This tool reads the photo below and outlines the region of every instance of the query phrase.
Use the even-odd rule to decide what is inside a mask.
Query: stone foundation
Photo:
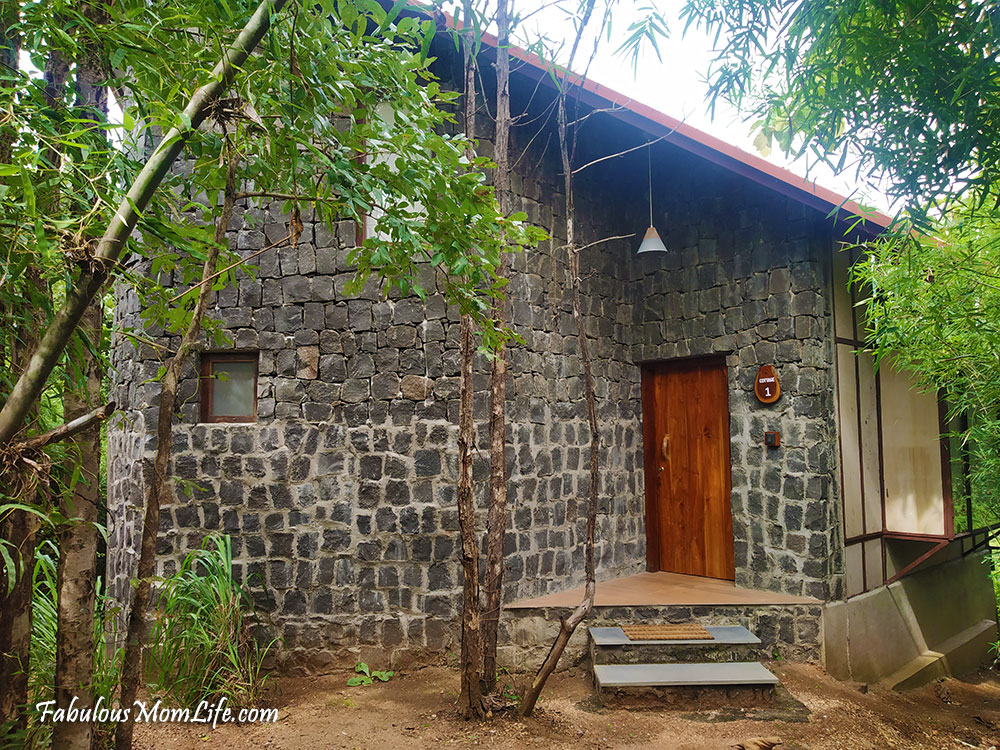
[[[695,620],[704,625],[742,625],[760,638],[760,658],[779,658],[799,662],[818,662],[821,658],[822,630],[822,604],[813,605],[671,606],[596,607],[591,615],[574,633],[560,662],[560,669],[580,664],[589,659],[588,626],[608,626],[637,622],[687,622]],[[572,607],[544,607],[546,608],[505,610],[502,616],[498,662],[514,670],[534,670],[544,660],[559,629],[560,620],[570,614]]]

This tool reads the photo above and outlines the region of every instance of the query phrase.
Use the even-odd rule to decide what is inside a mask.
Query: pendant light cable
[[[652,190],[651,179],[651,143],[647,144],[648,168],[649,198],[649,210],[650,226],[653,226]]]

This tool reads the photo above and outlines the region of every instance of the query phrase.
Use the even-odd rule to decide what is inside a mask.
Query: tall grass
[[[176,574],[158,581],[158,605],[147,653],[151,691],[184,706],[194,707],[202,700],[216,700],[224,696],[235,704],[249,706],[258,702],[267,679],[261,666],[274,641],[262,647],[251,637],[255,616],[248,590],[233,578],[231,538],[214,535],[207,538],[200,549],[189,554]],[[33,572],[33,605],[29,679],[29,706],[54,699],[57,634],[58,589],[57,580],[58,547],[50,540],[37,547]],[[117,608],[110,605],[99,577],[97,581],[93,641],[94,646],[93,701],[103,696],[105,706],[116,706],[120,683],[122,649],[108,649],[108,643],[117,643]],[[4,736],[15,745],[1,745],[34,750],[51,747],[52,723],[39,724],[35,711],[30,711],[27,731]],[[94,749],[112,745],[114,723],[94,726]]]
[[[29,674],[29,705],[33,706],[40,702],[54,699],[55,666],[56,662],[58,588],[57,581],[58,549],[52,541],[46,541],[37,548],[33,573],[33,603]],[[110,606],[103,589],[102,580],[97,578],[93,641],[94,647],[93,699],[103,696],[105,705],[112,705],[117,695],[121,669],[122,649],[109,649],[106,643],[116,643],[116,608]],[[51,745],[52,723],[41,724],[35,721],[36,714],[29,710],[29,724],[24,744],[25,748],[45,748]],[[94,747],[109,746],[114,730],[114,723],[94,726]]]
[[[224,697],[236,705],[252,705],[259,702],[267,677],[262,668],[263,662],[274,641],[262,646],[253,638],[252,629],[255,619],[252,600],[247,590],[233,576],[231,539],[227,536],[211,535],[204,540],[201,548],[188,554],[176,574],[158,581],[156,614],[147,655],[152,691],[168,695],[180,705],[194,707],[202,700],[215,700]]]

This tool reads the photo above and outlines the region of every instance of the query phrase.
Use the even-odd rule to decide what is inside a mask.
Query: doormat
[[[701,625],[697,623],[682,623],[678,624],[629,624],[620,626],[626,636],[632,641],[653,640],[714,640],[713,636]]]

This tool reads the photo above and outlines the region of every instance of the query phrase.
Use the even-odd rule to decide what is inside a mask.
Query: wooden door
[[[652,571],[658,570],[732,580],[735,576],[732,532],[728,378],[724,360],[712,358],[645,365],[642,370],[642,391],[646,500],[647,568]]]

